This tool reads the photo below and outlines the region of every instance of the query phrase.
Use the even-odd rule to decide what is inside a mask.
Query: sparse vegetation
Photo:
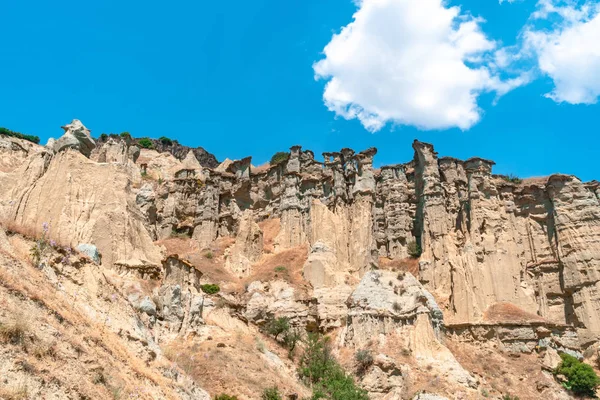
[[[562,361],[555,371],[555,374],[562,374],[567,378],[567,382],[563,383],[563,385],[566,389],[570,390],[579,395],[587,395],[594,396],[594,391],[600,384],[600,379],[596,374],[591,366],[581,362],[576,358],[568,354],[564,353],[560,355]]]
[[[313,389],[313,395],[310,400],[324,399],[339,400],[368,400],[367,392],[357,386],[351,376],[346,373],[332,355],[330,341],[330,337],[322,337],[317,334],[312,333],[308,335],[306,343],[305,351],[301,358],[299,368],[299,375],[306,383],[312,385]]]
[[[510,174],[502,177],[505,181],[510,182],[515,184],[519,184],[522,183],[522,179],[517,176],[513,174]]]
[[[395,300],[392,306],[394,311],[396,312],[400,312],[402,309],[402,307],[400,303],[396,301]]]
[[[505,394],[504,396],[503,394],[502,400],[519,400],[519,397],[515,396],[511,396],[510,394]]]
[[[40,140],[41,139],[37,136],[30,135],[24,134],[17,132],[12,131],[6,128],[0,127],[0,134],[6,135],[12,137],[29,141],[34,143],[39,144]]]
[[[286,272],[287,270],[288,269],[284,266],[278,266],[274,268],[274,271],[280,273]]]
[[[203,284],[205,285],[201,285],[201,290],[205,293],[211,295],[218,293],[220,291],[220,287],[216,284]]]
[[[49,228],[49,224],[45,222],[42,225],[42,235],[35,243],[30,250],[31,260],[34,266],[39,267],[41,262],[43,258],[47,253],[50,250],[51,244],[48,240]]]
[[[290,154],[287,152],[277,152],[272,156],[270,161],[270,165],[277,165],[288,160]]]
[[[24,400],[28,399],[28,389],[26,385],[22,384],[14,387],[8,387],[0,388],[0,398],[6,400]]]
[[[215,396],[215,400],[237,400],[239,399],[235,396],[231,396],[226,394],[222,394]]]
[[[266,388],[263,392],[261,398],[261,400],[282,400],[282,396],[279,391],[280,390],[276,387],[272,387],[270,388]]]
[[[415,241],[412,241],[408,243],[407,247],[407,251],[410,257],[415,258],[417,258],[421,256],[422,252],[422,250],[419,244]]]
[[[12,320],[7,323],[0,324],[0,340],[5,343],[9,343],[15,345],[19,345],[23,346],[30,328],[28,323],[25,319],[23,315],[18,313],[14,315]]]
[[[40,341],[33,347],[32,354],[39,359],[42,359],[47,357],[54,358],[57,356],[55,343],[48,343]]]
[[[107,381],[105,375],[101,372],[97,372],[93,375],[92,379],[92,381],[94,384],[101,385],[106,385],[107,383]]]
[[[109,136],[105,133],[102,133],[100,136],[100,140],[105,142],[106,140],[107,142],[108,137]]]
[[[373,356],[370,350],[366,349],[363,349],[358,351],[355,355],[355,360],[357,364],[359,373],[363,373],[372,365],[374,361]]]
[[[171,233],[170,237],[172,238],[189,239],[191,236],[189,232],[187,231],[182,231],[172,230]]]
[[[205,258],[210,260],[213,259],[214,256],[212,252],[211,251],[207,251],[204,255]]]
[[[130,133],[128,132],[121,132],[119,136],[125,140],[128,141],[132,139],[132,137]]]
[[[148,138],[142,138],[137,141],[137,142],[140,147],[147,149],[151,149],[155,146],[153,146],[153,142]]]

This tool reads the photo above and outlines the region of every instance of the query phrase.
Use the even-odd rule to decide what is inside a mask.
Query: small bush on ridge
[[[220,291],[220,287],[218,285],[214,284],[203,284],[205,285],[201,285],[201,290],[205,293],[210,295],[218,293]]]
[[[272,157],[270,161],[270,165],[276,165],[288,160],[289,156],[289,153],[287,152],[276,152]]]
[[[155,146],[153,146],[153,142],[148,138],[142,138],[138,140],[138,145],[143,148],[147,149],[151,149]]]

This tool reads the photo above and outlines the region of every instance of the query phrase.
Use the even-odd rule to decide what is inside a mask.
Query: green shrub
[[[239,399],[235,396],[231,396],[226,394],[222,394],[215,396],[215,400],[237,400]]]
[[[368,400],[367,392],[359,388],[355,383],[351,376],[345,373],[345,372],[332,355],[330,341],[329,337],[322,337],[317,334],[310,333],[308,336],[304,353],[300,359],[299,372],[300,377],[307,383],[313,385],[313,395],[310,400],[315,400],[323,398],[333,400]]]
[[[214,256],[212,252],[210,251],[209,251],[204,254],[204,257],[210,260],[211,258],[212,260]]]
[[[25,140],[32,142],[39,145],[40,139],[38,136],[36,136],[24,134],[17,132],[12,131],[6,128],[0,127],[0,134],[3,134],[8,136],[17,138]]]
[[[412,241],[408,243],[407,247],[407,251],[410,257],[415,258],[421,257],[420,256],[422,252],[420,245],[415,241]]]
[[[288,356],[291,360],[293,357],[294,351],[298,342],[301,340],[301,335],[299,331],[295,329],[290,329],[290,330],[284,333],[284,335],[283,340],[285,345],[288,350]]]
[[[272,387],[264,390],[262,396],[261,395],[261,400],[282,400],[282,397],[277,387]]]
[[[272,156],[270,161],[270,165],[276,165],[288,160],[289,156],[289,153],[287,152],[277,152]]]
[[[128,132],[121,132],[119,136],[124,139],[127,140],[132,138],[130,133]]]
[[[284,266],[278,266],[274,268],[274,271],[277,272],[286,272],[287,270],[288,269]]]
[[[205,293],[210,295],[218,293],[220,291],[220,287],[218,285],[214,284],[203,284],[205,285],[201,285],[201,290]]]
[[[270,319],[267,323],[265,327],[267,332],[271,335],[277,340],[278,336],[290,330],[289,318],[285,317],[280,317],[275,319]]]
[[[358,365],[358,369],[361,373],[365,371],[372,365],[374,360],[371,352],[367,349],[362,349],[364,350],[359,350],[355,355],[355,359]]]
[[[151,149],[155,146],[153,146],[153,142],[148,138],[142,138],[138,140],[138,145],[143,148],[147,149]]]
[[[109,136],[105,133],[102,133],[100,136],[100,140],[103,141],[107,141],[108,137]]]
[[[165,145],[169,146],[173,144],[173,142],[170,138],[163,136],[159,138],[159,141],[164,145]]]
[[[595,388],[600,384],[600,379],[596,374],[591,366],[581,362],[576,358],[570,355],[564,353],[560,355],[562,360],[561,364],[556,369],[555,373],[564,375],[567,379],[567,382],[563,385],[570,390],[577,394],[593,396]]]

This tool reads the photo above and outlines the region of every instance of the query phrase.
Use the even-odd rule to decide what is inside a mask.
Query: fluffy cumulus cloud
[[[533,23],[540,20],[555,19],[552,29],[545,29],[528,26],[524,31],[524,41],[522,53],[532,53],[537,61],[540,72],[550,77],[554,83],[554,90],[546,95],[557,102],[565,102],[573,104],[592,104],[597,102],[600,95],[600,5],[596,2],[588,2],[578,7],[574,1],[565,2],[549,0],[541,0],[538,4],[538,10],[532,15]]]
[[[324,50],[324,58],[314,65],[315,77],[327,80],[323,100],[330,110],[347,119],[358,118],[368,131],[377,131],[387,123],[416,126],[423,129],[469,128],[479,121],[481,114],[477,101],[480,94],[491,91],[501,95],[526,82],[524,77],[504,81],[498,76],[498,44],[487,37],[481,29],[482,20],[465,14],[457,7],[447,7],[444,0],[360,0],[352,22],[335,35]]]

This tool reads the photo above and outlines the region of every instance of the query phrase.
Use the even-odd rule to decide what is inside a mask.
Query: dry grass
[[[411,258],[399,259],[390,259],[386,257],[379,257],[379,268],[383,270],[388,270],[402,272],[408,272],[418,279],[419,275],[419,263],[418,259]]]
[[[305,281],[302,274],[303,268],[308,256],[308,249],[306,245],[294,248],[285,250],[275,254],[266,254],[262,256],[260,261],[252,265],[252,274],[242,280],[241,284],[245,285],[255,281],[267,282],[277,279],[285,280],[295,288],[301,291],[308,291],[310,288],[309,284]]]
[[[22,384],[21,385],[13,386],[0,387],[0,399],[7,400],[26,400],[29,398],[28,393],[28,389],[26,385]]]
[[[231,337],[217,340],[211,340],[200,343],[191,341],[179,341],[162,350],[170,360],[186,372],[207,391],[213,395],[224,393],[237,396],[241,399],[257,399],[257,393],[261,393],[267,387],[278,386],[283,393],[297,393],[303,396],[307,395],[306,390],[295,383],[294,377],[290,376],[282,369],[268,363],[259,348],[266,352],[266,343],[272,343],[269,338],[257,339],[255,336],[239,332]],[[273,353],[279,350],[279,346],[273,344],[270,349]],[[284,361],[286,352],[282,351],[280,358]]]
[[[4,343],[9,343],[15,345],[25,346],[27,337],[30,333],[30,325],[28,321],[22,313],[17,312],[13,314],[12,319],[5,323],[0,323],[0,340]]]
[[[488,307],[483,316],[484,321],[498,323],[506,322],[511,323],[518,323],[538,321],[546,321],[542,317],[525,311],[513,304],[508,302],[499,302]]]
[[[4,219],[0,221],[0,226],[4,228],[7,233],[12,234],[17,234],[31,240],[36,240],[41,238],[43,232],[41,223],[37,226],[33,226],[26,224],[19,223],[15,221],[11,220]],[[74,247],[72,243],[67,243],[53,236],[52,226],[50,226],[49,234],[46,240],[54,240],[58,246],[63,247]]]
[[[137,393],[135,388],[151,388],[167,395],[166,398],[173,398],[172,383],[161,375],[153,366],[140,358],[126,346],[127,339],[113,332],[91,315],[82,311],[86,308],[76,302],[80,300],[87,306],[95,306],[84,299],[74,298],[65,291],[59,293],[42,272],[27,264],[19,261],[6,254],[0,254],[0,317],[3,310],[10,309],[27,310],[19,314],[14,312],[0,325],[0,341],[17,344],[26,341],[27,349],[14,347],[10,350],[18,355],[10,357],[23,365],[16,370],[26,371],[43,382],[60,382],[59,386],[88,398],[113,399],[113,389],[117,389],[120,395],[134,393],[141,399],[153,399],[151,392]],[[98,386],[93,383],[94,370],[87,371],[90,365],[85,363],[85,359],[94,360],[93,365],[99,365],[108,371],[114,371],[110,385]],[[14,398],[12,389],[5,388],[0,398]],[[101,285],[110,286],[102,281],[102,274],[97,272],[96,277]],[[125,307],[125,300],[117,298],[118,307]],[[89,265],[84,268],[94,269],[99,267]],[[53,337],[60,338],[57,343]]]

